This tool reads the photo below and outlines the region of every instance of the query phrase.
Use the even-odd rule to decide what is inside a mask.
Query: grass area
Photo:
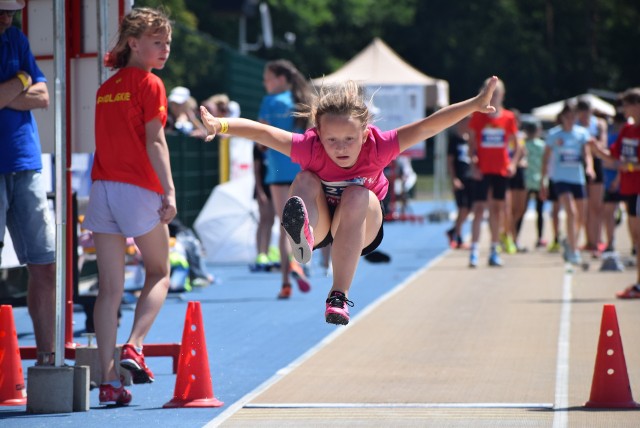
[[[415,200],[434,200],[434,175],[418,175],[418,177],[416,185]],[[445,187],[442,191],[442,198],[447,200],[452,198],[452,194],[450,188],[450,184],[449,180],[446,180]]]

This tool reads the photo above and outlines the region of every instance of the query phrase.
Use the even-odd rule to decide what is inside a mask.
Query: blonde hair
[[[296,114],[302,117],[307,117],[318,128],[321,117],[327,114],[352,117],[361,121],[364,130],[371,120],[371,114],[365,101],[363,89],[355,82],[350,80],[340,84],[320,88],[313,105],[308,108],[306,112]]]
[[[118,39],[114,47],[105,56],[105,66],[115,69],[123,68],[127,65],[131,54],[131,50],[128,43],[129,38],[133,37],[137,39],[141,38],[144,34],[171,34],[171,23],[166,13],[162,10],[144,7],[142,8],[134,8],[130,13],[125,16],[120,24],[118,33],[119,33]]]

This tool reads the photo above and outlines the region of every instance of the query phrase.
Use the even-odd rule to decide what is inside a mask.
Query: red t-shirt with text
[[[129,183],[162,194],[164,191],[147,153],[145,124],[158,117],[164,127],[167,119],[167,100],[165,87],[160,78],[152,73],[133,67],[127,67],[120,70],[101,85],[97,92],[95,119],[95,138],[96,148],[91,177],[94,181],[103,180]]]
[[[640,125],[635,125],[627,124],[621,130],[615,142],[611,147],[611,154],[622,161],[636,164],[639,163],[640,151],[639,143],[640,141]],[[620,194],[625,195],[633,195],[640,194],[640,171],[622,171],[620,177]]]
[[[511,111],[503,109],[498,116],[477,112],[473,114],[469,123],[469,128],[475,132],[478,162],[478,167],[483,174],[494,174],[504,176],[508,175],[509,158],[508,145],[511,138],[516,135],[518,130],[517,123],[515,116]]]

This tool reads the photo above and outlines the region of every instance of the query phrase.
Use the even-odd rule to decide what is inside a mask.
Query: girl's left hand
[[[491,105],[491,99],[499,78],[493,75],[489,82],[481,91],[476,98],[477,102],[477,111],[484,113],[496,113],[496,108]]]
[[[207,133],[205,137],[205,141],[209,142],[213,140],[217,133],[216,128],[216,122],[220,122],[203,106],[200,107],[201,118],[202,122],[206,129]]]

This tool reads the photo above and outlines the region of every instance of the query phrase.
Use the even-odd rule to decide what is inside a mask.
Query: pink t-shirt
[[[301,165],[302,169],[315,173],[321,180],[328,203],[334,205],[339,203],[340,197],[345,187],[353,185],[360,185],[374,192],[379,200],[383,200],[387,193],[389,183],[383,172],[384,168],[399,155],[399,143],[396,129],[384,132],[372,125],[368,125],[370,132],[366,141],[363,145],[355,164],[349,168],[343,168],[334,163],[325,151],[315,128],[308,129],[304,134],[293,134],[291,154],[292,161]]]

